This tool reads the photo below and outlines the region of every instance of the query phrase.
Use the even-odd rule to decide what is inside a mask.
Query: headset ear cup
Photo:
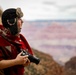
[[[16,22],[16,18],[8,20],[7,21],[8,25],[11,26],[15,24]]]
[[[9,22],[9,23],[13,24],[15,21],[14,19],[10,19]]]

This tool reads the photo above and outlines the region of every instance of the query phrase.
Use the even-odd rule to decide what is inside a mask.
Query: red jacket
[[[18,50],[17,47],[21,48],[20,48],[25,50],[28,49],[28,52],[33,55],[33,53],[31,48],[28,43],[27,40],[25,38],[21,33],[19,38],[19,36],[13,36],[8,34],[8,33],[6,33],[7,35],[3,35],[3,33],[2,32],[4,29],[3,26],[0,26],[0,28],[2,31],[0,31],[0,60],[6,59],[5,60],[12,59],[16,58],[17,54],[20,52]],[[17,66],[9,67],[9,68],[2,69],[4,70],[5,75],[23,75],[24,72],[24,66],[21,65],[16,65]],[[5,36],[4,38],[3,36]],[[3,35],[3,36],[2,35]],[[10,41],[9,40],[10,40]]]

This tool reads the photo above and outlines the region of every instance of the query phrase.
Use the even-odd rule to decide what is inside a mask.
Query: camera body
[[[29,58],[30,62],[32,62],[36,64],[39,64],[40,60],[40,59],[35,56],[34,56],[30,54],[29,54],[27,50],[21,50],[24,52],[20,55],[23,56],[28,55],[28,60]]]

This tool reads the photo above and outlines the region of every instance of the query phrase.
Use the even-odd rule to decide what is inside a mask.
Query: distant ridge
[[[38,22],[76,22],[76,20],[29,20],[29,22],[33,22],[31,21],[35,22],[33,21]]]
[[[76,46],[75,48],[76,44],[76,32],[75,34],[76,30],[76,20],[37,20],[33,21],[27,21],[29,22],[24,21],[24,23],[23,27],[22,32],[29,42],[29,43],[31,46],[32,47],[41,51],[49,54],[53,56],[56,60],[58,63],[58,61],[64,63],[70,58],[75,55],[76,55]]]

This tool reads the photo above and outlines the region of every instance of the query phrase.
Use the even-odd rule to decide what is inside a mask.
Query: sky
[[[26,20],[49,20],[53,19],[51,20],[56,19],[66,19],[64,20],[69,19],[74,19],[75,21],[76,17],[76,0],[0,0],[0,5],[3,9],[4,10],[8,8],[15,8],[20,7],[22,10],[24,14],[24,17],[22,17]]]

